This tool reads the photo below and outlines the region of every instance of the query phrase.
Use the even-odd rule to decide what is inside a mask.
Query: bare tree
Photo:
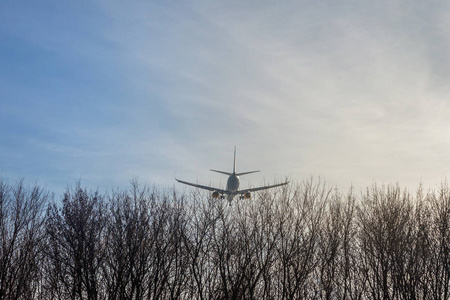
[[[430,193],[428,196],[430,207],[430,221],[427,225],[431,226],[427,235],[431,250],[428,256],[429,263],[428,266],[427,287],[429,288],[430,298],[437,299],[448,299],[450,296],[450,190],[446,182],[444,182],[437,193]]]
[[[363,263],[362,273],[369,288],[366,296],[375,299],[415,299],[417,295],[416,288],[418,284],[417,270],[414,266],[416,254],[415,242],[417,233],[414,222],[414,216],[415,208],[410,196],[406,191],[402,193],[398,185],[379,188],[375,186],[363,196],[363,202],[358,215],[360,230],[359,238],[361,259]]]
[[[104,249],[103,236],[106,220],[103,198],[97,192],[89,193],[81,188],[78,182],[74,190],[67,189],[63,199],[63,205],[61,209],[55,204],[51,205],[47,212],[45,251],[46,256],[45,271],[45,284],[46,296],[58,299],[85,299],[96,300],[102,298],[100,270],[104,261]]]
[[[341,202],[341,197],[336,190],[326,205],[326,212],[321,224],[322,225],[320,237],[318,242],[319,254],[318,252],[320,262],[315,271],[315,277],[319,278],[318,283],[318,287],[320,298],[327,299],[338,298],[339,293],[339,289],[344,282],[340,273],[342,267],[340,263],[345,260],[341,260],[343,247],[345,240],[344,232],[345,228],[343,206]]]
[[[197,192],[191,193],[190,202],[186,217],[190,220],[186,225],[185,232],[183,236],[183,241],[187,257],[187,262],[189,266],[187,282],[187,289],[186,294],[187,298],[207,299],[213,298],[215,290],[215,285],[217,272],[212,262],[213,238],[213,230],[216,226],[219,217],[216,208],[216,200],[209,198],[203,194]]]
[[[103,276],[106,282],[108,299],[142,299],[145,294],[145,288],[148,271],[147,267],[149,258],[153,247],[154,240],[152,240],[150,232],[151,218],[149,214],[152,198],[147,198],[147,191],[145,187],[141,192],[137,185],[133,184],[133,190],[131,194],[124,192],[117,192],[113,194],[110,203],[110,218],[107,225],[106,238],[107,246],[106,250],[107,254],[103,270]]]
[[[321,223],[324,216],[325,203],[330,195],[331,191],[320,181],[316,183],[311,180],[297,187],[293,187],[291,193],[286,193],[284,197],[279,200],[281,201],[277,215],[276,223],[279,231],[279,240],[277,250],[277,268],[275,276],[278,286],[278,293],[277,298],[288,299],[299,298],[316,297],[317,290],[313,289],[316,283],[317,279],[311,277],[319,263],[318,250],[318,245],[320,234]]]
[[[243,219],[247,222],[246,226],[247,230],[242,233],[241,237],[245,238],[244,247],[248,262],[244,275],[244,282],[246,285],[246,298],[255,299],[261,299],[270,298],[274,290],[273,283],[273,273],[277,256],[277,247],[280,233],[275,222],[276,217],[273,213],[276,208],[276,204],[280,195],[277,190],[270,193],[266,192],[260,193],[258,198],[247,203],[247,208],[241,210]],[[286,191],[286,186],[278,190]]]
[[[339,276],[340,280],[337,287],[339,291],[338,296],[342,299],[361,299],[362,294],[365,286],[365,280],[361,275],[360,277],[362,267],[359,257],[359,250],[357,238],[358,228],[355,219],[357,206],[355,197],[353,193],[353,189],[351,189],[348,194],[346,200],[341,204],[342,210],[341,219],[342,217],[342,232],[340,262],[340,269]]]
[[[450,293],[450,190],[445,182],[437,191],[424,192],[420,187],[415,197],[395,185],[373,186],[358,197],[351,190],[345,195],[329,188],[320,180],[312,180],[257,193],[253,200],[237,200],[232,203],[210,198],[208,194],[195,191],[188,195],[139,185],[135,179],[130,190],[118,190],[102,197],[98,192],[88,192],[77,183],[74,189],[67,189],[61,203],[53,203],[47,207],[50,195],[39,187],[25,187],[22,180],[13,186],[0,177],[0,299],[152,299],[449,299]]]
[[[25,187],[22,179],[15,185],[8,184],[4,178],[0,178],[0,230],[1,234],[0,257],[0,299],[32,299],[39,293],[40,283],[40,267],[41,255],[39,243],[43,235],[43,226],[45,211],[45,206],[49,199],[49,194],[43,189],[36,185],[32,187]]]

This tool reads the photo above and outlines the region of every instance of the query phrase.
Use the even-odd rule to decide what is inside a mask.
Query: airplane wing
[[[279,184],[272,185],[266,186],[261,187],[253,188],[242,190],[237,191],[237,193],[242,194],[244,194],[248,192],[253,192],[261,190],[268,189],[285,185],[289,183],[289,182],[290,181]]]
[[[192,186],[203,189],[211,191],[216,191],[222,194],[230,194],[230,192],[226,190],[216,188],[202,185],[192,183],[180,180],[176,178],[175,177],[176,181],[177,181],[183,184],[189,185]]]

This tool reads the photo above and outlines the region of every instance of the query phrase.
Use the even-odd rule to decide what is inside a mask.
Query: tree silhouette
[[[104,195],[83,189],[78,181],[73,189],[68,189],[61,200],[51,199],[47,191],[37,186],[25,187],[22,180],[13,186],[1,177],[0,184],[0,299],[260,299],[448,299],[450,291],[450,190],[445,182],[438,190],[424,191],[422,187],[413,195],[396,185],[372,186],[358,196],[352,188],[345,194],[330,188],[321,180],[311,180],[257,193],[253,199],[236,200],[231,204],[219,199],[211,199],[209,194],[194,190],[189,194],[181,194],[173,189],[162,190],[142,186],[134,179],[129,190],[116,190]]]
[[[42,255],[39,245],[44,235],[43,229],[45,206],[49,198],[49,193],[38,186],[26,187],[21,179],[16,185],[9,184],[4,178],[0,178],[0,230],[1,234],[0,249],[0,299],[32,299],[36,296],[41,280],[41,270]]]
[[[47,210],[45,251],[46,261],[44,265],[45,281],[44,288],[46,292],[46,297],[60,299],[86,299],[93,300],[102,299],[103,289],[100,283],[101,271],[105,258],[104,239],[104,234],[106,222],[105,209],[103,199],[97,192],[89,193],[80,186],[79,181],[73,190],[68,189],[64,195],[62,208],[58,208],[54,202]]]

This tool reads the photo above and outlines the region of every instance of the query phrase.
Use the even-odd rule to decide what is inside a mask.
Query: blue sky
[[[80,178],[83,185],[102,190],[127,187],[134,176],[141,182],[164,187],[174,187],[174,175],[186,180],[225,185],[226,178],[208,171],[209,168],[232,170],[233,146],[238,148],[238,170],[263,169],[261,173],[242,178],[243,186],[283,180],[287,175],[297,182],[318,175],[330,184],[346,190],[353,184],[357,189],[376,183],[396,183],[414,190],[421,181],[426,186],[434,187],[447,177],[450,155],[450,3],[441,1],[182,1],[1,1],[0,11],[0,173],[11,180],[22,179],[35,181],[58,193]]]

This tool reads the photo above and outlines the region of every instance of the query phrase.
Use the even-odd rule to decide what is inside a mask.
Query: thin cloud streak
[[[84,20],[93,26],[94,36],[72,34],[65,39],[71,46],[82,40],[78,50],[68,52],[60,58],[76,76],[64,77],[65,87],[57,92],[48,84],[42,92],[45,107],[56,107],[42,130],[59,133],[57,141],[48,136],[32,147],[60,155],[60,161],[54,163],[69,174],[77,173],[113,185],[135,176],[146,182],[173,185],[173,173],[187,179],[196,178],[201,182],[219,183],[224,178],[207,172],[209,168],[229,168],[234,144],[238,146],[239,169],[263,168],[263,176],[279,178],[287,175],[299,180],[315,175],[345,189],[352,185],[363,187],[374,182],[397,182],[414,189],[422,178],[425,184],[437,184],[448,172],[450,137],[448,133],[450,107],[446,100],[450,87],[446,79],[450,73],[449,48],[448,4],[442,1],[431,5],[383,1],[327,3],[290,2],[282,3],[197,1],[187,4],[137,2],[131,6],[118,1],[99,1],[97,9],[102,17],[94,23],[90,17]],[[93,65],[99,60],[102,72],[87,77],[89,68],[79,70],[72,65],[84,57]],[[64,46],[52,42],[49,47],[58,54],[66,53]],[[53,116],[65,111],[72,113],[65,123]],[[65,105],[59,101],[65,90],[74,92]],[[86,153],[84,163],[92,167],[80,167],[77,152]],[[56,32],[56,36],[77,32],[73,26]],[[64,138],[71,131],[73,140]],[[63,156],[59,150],[68,148]],[[48,28],[41,35],[49,35]]]

